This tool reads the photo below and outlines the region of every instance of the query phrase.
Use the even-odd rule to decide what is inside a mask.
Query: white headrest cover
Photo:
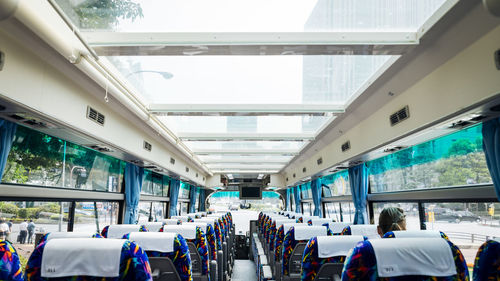
[[[163,222],[144,222],[146,223],[142,223],[145,225],[149,232],[157,232],[161,229],[164,224]]]
[[[408,275],[421,275],[441,277],[456,275],[456,269],[451,249],[446,240],[441,238],[401,238],[397,239],[383,239],[369,240],[373,248],[377,262],[377,268],[379,277],[392,277]]]
[[[50,232],[47,236],[47,241],[51,240],[52,239],[73,238],[91,238],[97,233],[95,232]]]
[[[148,251],[157,251],[163,253],[169,253],[173,252],[174,248],[174,242],[176,235],[175,233],[157,232],[132,232],[129,236],[129,240],[135,241],[143,250]]]
[[[351,231],[351,235],[360,235],[365,236],[371,239],[376,238],[380,238],[380,236],[378,233],[377,226],[375,225],[350,225]]]
[[[188,220],[188,216],[171,216],[172,219],[179,219],[183,222],[187,222]]]
[[[127,224],[114,224],[116,225],[111,225],[108,227],[107,238],[120,238],[120,239],[126,234],[132,232],[139,232],[141,225]]]
[[[351,223],[343,222],[329,222],[329,226],[330,230],[334,233],[341,233],[345,227],[349,226],[350,224]]]
[[[294,223],[294,221],[289,219],[284,218],[280,218],[280,219],[275,220],[276,224],[276,228],[280,228],[278,227],[282,225],[285,223]]]
[[[201,222],[197,220],[194,221],[196,222],[189,222],[182,224],[185,225],[194,225],[200,227],[202,231],[206,232],[207,227],[207,223],[205,222]]]
[[[356,246],[359,242],[364,240],[363,236],[354,235],[348,236],[349,235],[341,236],[339,235],[335,236],[317,236],[318,250],[318,258],[326,258],[340,256],[347,256],[348,252]]]
[[[297,223],[291,222],[293,223],[283,223],[283,228],[285,236],[286,234],[289,230],[291,227],[298,226],[304,226],[304,224],[302,223]]]
[[[120,239],[71,238],[67,239],[53,239],[47,242],[43,251],[41,267],[41,277],[48,278],[54,278],[85,275],[97,277],[119,277],[120,260],[122,248],[126,240]]]
[[[306,226],[296,226],[294,227],[295,231],[295,240],[308,240],[313,237],[318,236],[326,236],[327,234],[327,228],[324,226],[310,226],[304,225]]]
[[[318,225],[320,226],[324,224],[324,223],[328,223],[332,222],[332,219],[324,218],[315,218],[311,219],[311,220],[313,227],[314,225]]]
[[[196,219],[195,218],[195,222],[203,222],[207,223],[212,224],[213,227],[218,221],[218,219],[213,217],[212,218],[204,217],[206,218]]]
[[[178,219],[164,219],[160,221],[167,225],[177,225],[178,223]]]
[[[422,238],[426,237],[431,238],[442,238],[440,232],[435,230],[409,230],[405,231],[393,231],[395,238]]]
[[[184,224],[182,225],[166,225],[163,227],[163,231],[166,232],[170,232],[179,234],[185,239],[196,239],[196,230],[197,226],[195,225],[188,225]]]

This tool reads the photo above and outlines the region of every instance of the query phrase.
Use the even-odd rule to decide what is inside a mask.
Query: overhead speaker
[[[500,0],[483,0],[483,4],[487,11],[496,17],[500,17]]]

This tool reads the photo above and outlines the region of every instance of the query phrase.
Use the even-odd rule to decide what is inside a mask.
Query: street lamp
[[[168,72],[161,71],[145,70],[138,70],[140,71],[135,71],[128,74],[126,77],[127,78],[134,74],[141,73],[155,73],[160,75],[166,80],[173,78],[174,75]]]

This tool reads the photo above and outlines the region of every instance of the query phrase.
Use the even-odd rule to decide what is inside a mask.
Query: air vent
[[[174,165],[176,160],[175,159],[171,157],[170,159],[170,163],[173,165]]]
[[[297,177],[296,176],[295,172],[293,175],[293,178]]]
[[[144,168],[153,170],[158,169],[158,167],[154,165],[145,165]]]
[[[353,161],[349,163],[349,167],[353,167],[363,163],[363,161],[357,160],[358,161]]]
[[[143,143],[143,148],[148,151],[151,151],[152,150],[152,146],[149,142],[145,141]]]
[[[185,170],[187,173],[190,171],[189,167],[186,167]]]
[[[350,141],[348,141],[344,143],[341,145],[341,149],[343,153],[344,152],[350,149],[351,148],[350,143]]]
[[[322,158],[318,158],[317,161],[317,165],[321,165],[323,163],[323,159]]]
[[[16,120],[21,120],[25,119],[25,118],[16,114],[11,114],[13,115],[8,116]]]
[[[305,173],[306,173],[307,170],[306,167],[303,167],[302,172]]]
[[[287,177],[286,180],[287,181],[290,179]]]
[[[390,120],[391,126],[393,126],[408,118],[409,118],[409,108],[410,107],[406,106],[405,107],[390,115]]]
[[[206,180],[204,176],[203,179],[204,182]]]
[[[88,145],[89,148],[96,150],[100,152],[112,152],[113,150],[105,146],[101,145]]]
[[[105,121],[105,116],[89,106],[87,108],[87,118],[103,126]]]
[[[6,107],[2,105],[0,105],[0,111],[2,111],[6,110]]]
[[[143,161],[141,160],[131,160],[130,162],[137,165],[142,165],[143,163]]]
[[[387,148],[382,151],[385,153],[390,153],[398,151],[402,149],[406,148],[406,146],[395,146],[393,147]]]
[[[197,172],[195,176],[198,177],[199,176]]]

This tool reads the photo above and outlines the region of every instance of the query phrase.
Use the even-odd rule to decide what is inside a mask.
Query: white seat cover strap
[[[66,239],[52,239],[45,244],[42,258],[41,271],[41,276],[45,278],[51,278],[77,276],[83,276],[81,275],[100,277],[119,277],[120,262],[122,247],[126,240],[120,239],[71,238]]]
[[[364,237],[355,235],[348,235],[342,236],[339,235],[335,236],[317,236],[318,258],[326,258],[340,256],[347,256],[348,252],[356,246],[360,241],[364,241]]]
[[[369,240],[373,248],[377,262],[377,268],[379,277],[392,277],[410,275],[421,275],[441,277],[456,275],[457,273],[451,249],[446,240],[441,238],[400,238],[396,239],[381,239]]]

